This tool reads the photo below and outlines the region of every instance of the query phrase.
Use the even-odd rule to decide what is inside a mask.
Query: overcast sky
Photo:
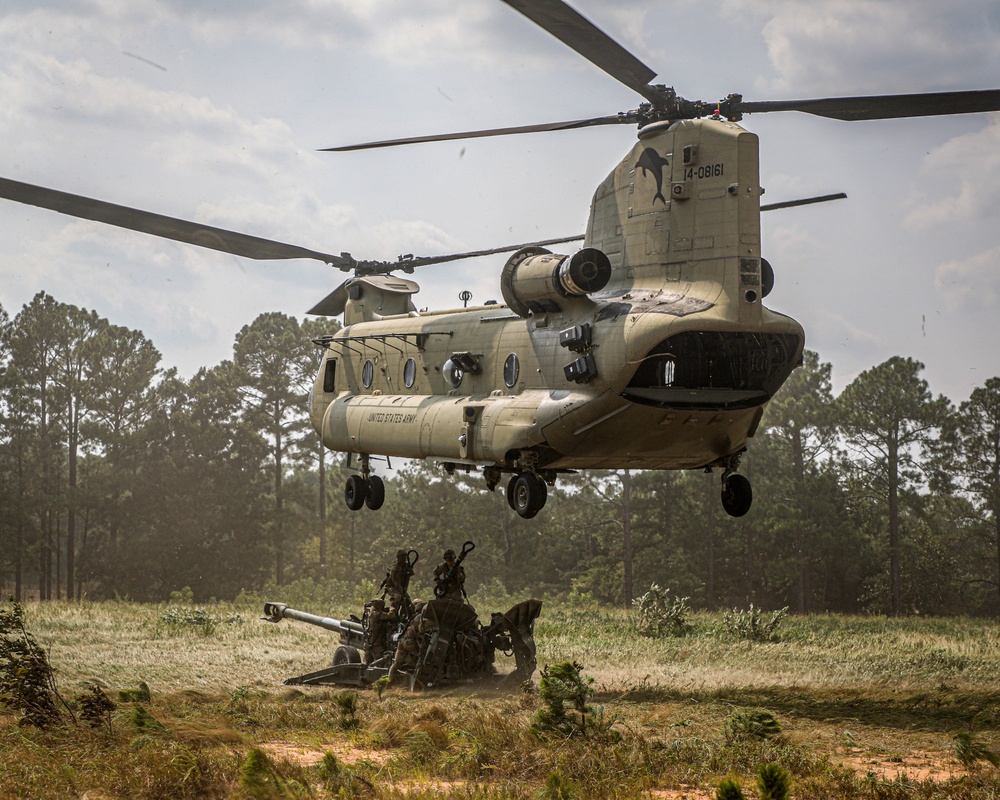
[[[593,190],[635,142],[631,126],[430,144],[358,153],[318,153],[318,148],[366,140],[608,115],[636,107],[639,98],[498,0],[297,0],[206,4],[200,0],[37,0],[0,6],[0,175],[361,259],[479,249],[583,232]],[[1000,369],[1000,115],[846,123],[791,112],[749,116],[742,124],[760,135],[765,203],[844,190],[849,200],[764,214],[762,251],[776,270],[776,287],[766,304],[803,322],[809,347],[833,364],[837,391],[859,372],[898,354],[921,360],[932,390],[960,401]],[[684,97],[713,101],[737,91],[748,100],[1000,88],[1000,0],[884,0],[718,0],[571,0],[574,6],[638,56]],[[254,262],[0,201],[0,303],[12,316],[38,291],[96,311],[117,324],[141,329],[184,376],[229,357],[235,332],[265,310],[301,315],[345,276],[316,261]],[[471,289],[477,302],[499,297],[498,278],[505,256],[421,270],[418,307],[456,306],[460,289]]]

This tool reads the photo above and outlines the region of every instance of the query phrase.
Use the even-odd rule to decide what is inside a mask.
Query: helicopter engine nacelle
[[[597,248],[584,248],[571,256],[555,254],[541,247],[526,247],[514,253],[505,264],[500,279],[502,295],[509,308],[522,317],[526,317],[532,312],[559,311],[561,298],[584,296],[604,288],[610,280],[612,269],[607,255]]]

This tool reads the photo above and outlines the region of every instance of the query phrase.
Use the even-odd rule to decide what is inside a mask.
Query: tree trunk
[[[633,552],[631,500],[632,477],[630,471],[626,468],[621,476],[622,488],[622,537],[624,576],[623,581],[623,591],[625,608],[631,608],[634,594],[633,577]]]
[[[890,588],[891,614],[896,617],[901,615],[900,561],[899,542],[898,472],[899,466],[897,442],[892,441],[889,448],[888,459],[888,484],[889,541],[890,569]]]

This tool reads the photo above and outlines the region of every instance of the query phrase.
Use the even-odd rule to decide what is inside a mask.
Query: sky
[[[205,3],[200,0],[34,0],[0,5],[0,176],[364,260],[460,252],[583,233],[593,191],[636,141],[631,125],[438,143],[353,153],[321,153],[320,148],[369,140],[602,116],[636,108],[639,97],[498,0],[302,0]],[[742,124],[760,136],[764,203],[844,191],[849,199],[762,215],[763,254],[774,266],[777,284],[765,304],[802,322],[809,347],[832,365],[836,392],[861,372],[897,354],[922,361],[931,390],[960,402],[1000,369],[1000,114],[848,123],[793,112],[749,115]],[[1000,88],[1000,0],[670,0],[571,0],[572,5],[690,99],[716,100],[734,91],[755,100]],[[317,261],[253,262],[0,200],[0,303],[13,317],[39,290],[144,333],[184,377],[229,357],[236,332],[263,312],[277,311],[300,316],[347,276]],[[464,288],[479,302],[500,298],[498,279],[505,255],[420,270],[418,308],[455,307]]]

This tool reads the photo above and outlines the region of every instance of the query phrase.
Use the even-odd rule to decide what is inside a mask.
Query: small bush
[[[359,692],[347,690],[339,693],[335,695],[334,700],[340,714],[339,727],[345,730],[355,730],[359,728],[361,723],[358,716],[359,704]]]
[[[723,614],[722,625],[727,633],[741,639],[753,641],[769,641],[775,638],[779,626],[788,613],[788,607],[777,610],[768,615],[761,609],[756,607],[751,603],[749,609],[745,610],[734,609]]]
[[[727,778],[720,783],[716,794],[716,800],[746,800],[739,783],[735,779]]]
[[[130,702],[149,703],[151,700],[151,693],[150,688],[146,682],[140,681],[137,689],[123,689],[118,691],[118,702]]]
[[[243,623],[240,614],[214,615],[201,608],[184,608],[170,607],[161,616],[162,621],[173,628],[192,627],[198,629],[206,635],[211,634],[221,624],[229,625]]]
[[[760,800],[787,800],[790,794],[790,775],[778,763],[770,763],[761,767],[758,774],[757,783]]]
[[[77,696],[76,701],[80,709],[80,716],[91,728],[100,728],[106,725],[108,733],[112,733],[112,713],[117,706],[96,683],[91,683],[86,692]]]
[[[671,600],[668,589],[664,589],[653,583],[645,594],[633,601],[633,605],[638,609],[639,614],[638,629],[641,634],[652,637],[669,636],[683,636],[692,630],[693,626],[688,621],[690,610],[688,605],[689,597],[675,597]]]
[[[20,715],[20,723],[44,728],[60,719],[57,703],[59,699],[53,672],[46,652],[26,629],[23,608],[20,603],[11,601],[11,609],[0,608],[0,704]]]
[[[549,775],[543,787],[533,796],[533,800],[572,800],[579,796],[579,786],[572,780],[564,776],[557,770],[553,770]]]
[[[781,733],[781,727],[774,715],[764,709],[740,709],[735,711],[723,730],[723,735],[728,745],[744,739],[766,739],[776,736]]]
[[[577,733],[586,734],[587,718],[593,711],[589,701],[593,694],[593,678],[584,678],[581,673],[583,666],[575,662],[564,662],[556,665],[547,665],[541,673],[540,686],[540,696],[545,706],[536,713],[532,722],[532,728],[537,731],[557,731],[570,735]]]
[[[973,768],[981,761],[985,761],[995,766],[1000,766],[1000,756],[976,738],[972,730],[965,730],[956,734],[954,738],[953,747],[956,757],[967,768]]]
[[[351,768],[344,764],[331,752],[326,752],[318,766],[318,772],[320,781],[324,787],[332,796],[340,798],[350,798],[370,794],[373,789],[372,784],[362,777],[356,774]]]

